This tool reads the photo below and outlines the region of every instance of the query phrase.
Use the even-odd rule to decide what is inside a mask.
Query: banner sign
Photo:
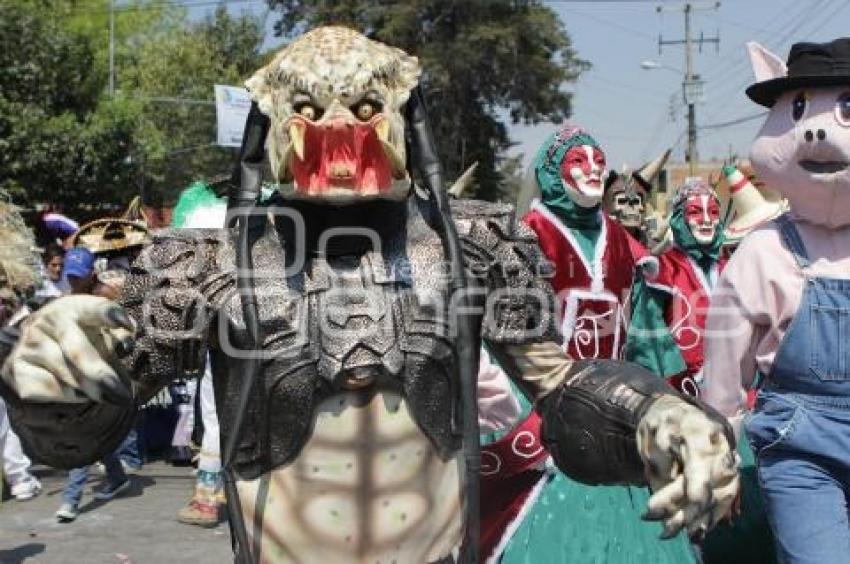
[[[251,101],[248,91],[244,88],[224,85],[214,85],[216,105],[217,131],[217,144],[226,147],[241,147],[242,139],[246,120],[250,109]]]

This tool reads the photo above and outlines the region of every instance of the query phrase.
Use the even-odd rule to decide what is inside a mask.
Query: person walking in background
[[[53,243],[47,246],[42,255],[42,263],[44,275],[41,287],[36,292],[36,296],[42,298],[48,298],[57,297],[69,291],[67,284],[62,275],[63,273],[65,250],[57,244]]]
[[[0,453],[3,463],[3,478],[9,485],[11,495],[18,501],[30,500],[41,492],[42,487],[40,481],[30,473],[31,461],[23,452],[19,438],[11,428],[9,421],[5,403],[0,398]]]
[[[83,294],[90,293],[96,288],[97,280],[94,269],[95,257],[88,249],[76,247],[68,250],[65,256],[64,274],[67,279],[73,294]],[[55,514],[58,521],[64,523],[74,521],[79,514],[79,506],[84,488],[89,476],[90,466],[86,466],[70,470],[63,494],[63,503]],[[125,472],[118,454],[114,453],[105,457],[102,461],[105,471],[105,477],[103,485],[95,491],[94,498],[100,500],[109,500],[126,491],[131,485],[131,481]]]
[[[87,249],[80,247],[76,247],[68,250],[65,255],[64,261],[63,276],[67,281],[71,294],[90,294],[94,289],[97,282],[97,278],[94,271],[95,259],[94,255]]]

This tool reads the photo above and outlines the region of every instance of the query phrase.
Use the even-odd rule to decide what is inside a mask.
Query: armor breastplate
[[[416,215],[394,237],[374,239],[364,249],[319,252],[298,268],[286,273],[283,241],[276,230],[267,228],[254,243],[255,289],[263,336],[263,370],[261,382],[256,381],[235,463],[240,476],[250,479],[294,459],[309,438],[317,403],[346,390],[361,389],[365,397],[377,387],[399,391],[408,400],[414,419],[442,456],[448,456],[460,447],[460,436],[455,425],[457,408],[456,361],[448,324],[448,302],[440,240]],[[212,352],[216,390],[227,390],[218,396],[223,432],[228,434],[241,374],[247,374],[246,358],[255,352],[248,348],[239,295],[235,292],[222,304],[217,327],[221,350]]]

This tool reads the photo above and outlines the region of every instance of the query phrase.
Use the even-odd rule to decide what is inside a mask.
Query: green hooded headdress
[[[711,243],[706,245],[700,244],[694,236],[684,216],[686,203],[691,196],[706,195],[718,201],[717,193],[702,179],[693,179],[679,189],[672,205],[670,220],[670,225],[676,246],[696,261],[704,272],[708,272],[719,257],[724,238],[724,226],[722,220],[718,225]]]
[[[541,191],[541,202],[570,227],[581,229],[599,227],[599,205],[589,208],[578,206],[570,197],[564,187],[561,172],[561,163],[565,155],[572,147],[586,145],[599,148],[597,141],[577,125],[566,125],[549,136],[536,153],[533,164],[536,181]]]
[[[549,137],[536,153],[533,164],[534,175],[541,192],[541,202],[567,226],[571,229],[581,249],[582,254],[589,260],[593,259],[595,246],[601,232],[600,211],[601,204],[588,208],[577,205],[571,198],[564,186],[561,174],[561,164],[565,155],[572,147],[586,145],[599,148],[598,142],[577,125],[565,125]]]

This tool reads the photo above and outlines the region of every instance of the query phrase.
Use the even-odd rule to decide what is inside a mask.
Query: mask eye
[[[294,109],[301,116],[311,121],[313,121],[320,118],[323,113],[321,109],[308,102],[303,102],[296,105]]]
[[[362,100],[350,108],[353,114],[361,121],[369,121],[373,116],[381,111],[381,107],[379,103],[371,100]]]
[[[844,125],[850,125],[850,90],[839,95],[836,104],[837,117],[840,123]]]
[[[799,92],[795,97],[792,102],[792,118],[795,122],[799,121],[802,117],[805,111],[807,102],[807,95],[803,92]]]

